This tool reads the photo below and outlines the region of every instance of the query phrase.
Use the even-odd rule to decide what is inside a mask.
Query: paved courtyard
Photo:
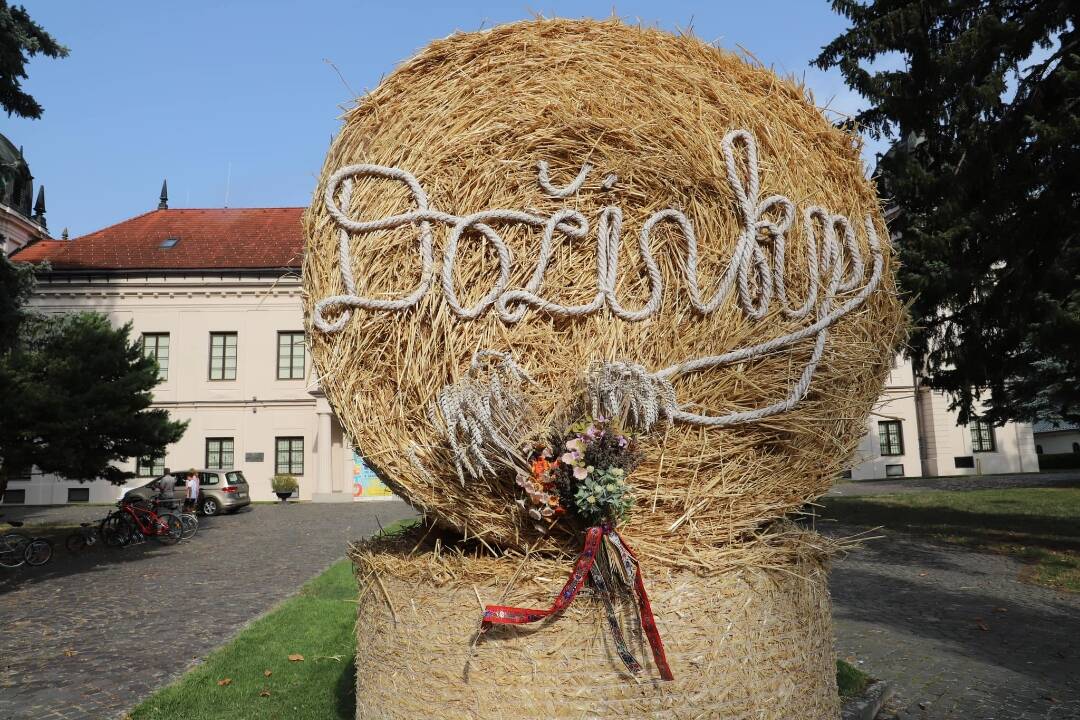
[[[383,525],[413,514],[403,503],[261,506],[235,516],[207,519],[194,541],[169,548],[148,544],[118,552],[104,550],[69,559],[62,547],[49,567],[0,576],[0,719],[113,718],[177,676],[338,557],[349,540],[369,535]],[[1014,560],[889,532],[836,562],[831,580],[838,654],[856,660],[867,673],[894,681],[899,696],[887,717],[916,720],[1080,720],[1080,597],[1019,582],[1024,565]],[[35,522],[70,522],[101,516],[108,508],[3,508],[9,517]],[[832,523],[820,529],[829,535],[851,536],[856,530]],[[1024,483],[1075,483],[1070,477],[1027,477]],[[1003,486],[1020,480],[986,479],[966,487]],[[874,484],[855,483],[838,487],[851,495]],[[162,652],[159,637],[167,640],[172,652]],[[199,622],[180,631],[187,616]]]
[[[895,682],[898,696],[890,714],[881,717],[926,720],[1080,720],[1080,595],[1056,591],[1020,582],[1023,563],[1006,557],[935,544],[890,532],[885,538],[870,541],[834,565],[831,580],[838,655],[855,659],[868,674]],[[852,535],[856,530],[834,525],[823,531],[836,535]]]
[[[347,542],[378,532],[379,527],[414,514],[404,503],[395,501],[359,504],[323,504],[257,505],[233,515],[203,519],[197,537],[170,548],[148,543],[118,551],[100,547],[71,558],[61,545],[49,566],[0,573],[0,720],[106,719],[116,717],[174,678],[344,554]],[[102,517],[110,508],[85,506],[56,508],[2,508],[6,519],[25,519],[28,525],[44,522],[74,522]]]

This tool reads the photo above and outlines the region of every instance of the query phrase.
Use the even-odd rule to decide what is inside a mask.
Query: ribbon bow
[[[641,665],[626,645],[615,608],[615,596],[621,588],[630,589],[635,597],[642,627],[651,647],[654,660],[662,679],[670,682],[673,678],[645,588],[637,557],[615,529],[607,525],[588,528],[585,535],[585,544],[566,583],[548,610],[496,605],[486,605],[482,620],[483,630],[494,624],[529,624],[559,613],[571,605],[588,578],[604,603],[609,627],[619,655],[629,671],[636,674],[641,672]]]

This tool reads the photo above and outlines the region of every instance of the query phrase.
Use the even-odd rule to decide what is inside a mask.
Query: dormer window
[[[179,241],[179,237],[168,237],[161,242],[159,247],[163,249],[170,249],[174,247]]]

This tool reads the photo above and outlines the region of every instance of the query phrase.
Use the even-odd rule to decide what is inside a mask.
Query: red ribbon
[[[634,584],[639,606],[642,627],[650,644],[654,660],[662,679],[669,681],[674,679],[667,661],[662,641],[654,619],[637,558],[625,540],[613,529],[591,526],[586,532],[584,549],[576,560],[570,576],[551,607],[547,609],[537,609],[497,605],[489,605],[485,607],[482,624],[485,628],[493,624],[529,624],[559,613],[569,606],[577,596],[590,572],[605,534],[614,534],[638,567]]]

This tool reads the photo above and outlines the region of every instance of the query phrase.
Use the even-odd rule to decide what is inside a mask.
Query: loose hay
[[[622,206],[627,237],[632,239],[647,217],[661,208],[679,207],[693,220],[699,240],[704,294],[710,294],[740,232],[733,194],[726,181],[720,140],[729,129],[746,128],[759,142],[762,194],[785,193],[801,207],[820,205],[855,219],[871,214],[884,242],[887,236],[872,185],[864,176],[856,138],[830,126],[799,86],[696,39],[607,21],[536,20],[437,40],[390,75],[351,111],[331,149],[306,222],[305,306],[309,319],[315,301],[344,291],[337,259],[337,234],[322,200],[327,176],[348,163],[371,163],[405,168],[422,182],[433,207],[460,214],[492,208],[577,209],[593,220],[609,202]],[[341,333],[329,335],[308,328],[313,358],[323,388],[340,421],[388,486],[433,518],[497,547],[578,549],[578,536],[539,537],[516,505],[512,474],[461,484],[445,443],[426,413],[443,386],[462,378],[476,349],[508,350],[539,384],[535,396],[541,428],[572,400],[573,390],[591,360],[630,360],[651,369],[764,341],[801,327],[774,310],[758,322],[731,308],[703,318],[692,311],[681,279],[677,238],[670,228],[658,230],[654,246],[665,285],[661,314],[641,323],[621,322],[604,313],[576,319],[553,319],[531,311],[516,325],[503,324],[493,311],[471,322],[456,319],[435,291],[406,313],[356,311]],[[886,246],[887,275],[869,301],[835,325],[807,398],[794,410],[748,425],[719,429],[676,424],[647,436],[645,460],[630,479],[638,490],[635,511],[623,529],[647,567],[716,565],[718,548],[822,494],[850,457],[889,368],[901,317]],[[719,412],[755,408],[783,398],[811,353],[812,338],[761,359],[677,380],[678,398],[695,409]],[[358,292],[386,299],[404,296],[420,279],[415,228],[402,228],[352,238]],[[562,302],[585,302],[595,291],[595,244],[560,245],[544,286]],[[474,236],[461,244],[454,282],[463,304],[474,303],[490,288],[495,259]],[[351,218],[375,219],[412,209],[407,193],[396,182],[358,181],[348,210]],[[523,288],[538,252],[541,232],[515,226],[500,229],[516,261],[510,287]],[[649,292],[635,243],[629,241],[620,259],[618,294],[624,303],[638,308]],[[579,194],[552,199],[536,183],[537,161],[548,161],[553,185],[570,183],[585,162],[595,167]],[[786,282],[796,299],[809,287],[804,246],[791,241]],[[435,228],[437,255],[447,233]],[[620,178],[609,192],[604,186],[610,172]],[[869,256],[866,236],[858,234],[864,256]]]
[[[354,546],[351,551],[360,587],[357,629],[357,720],[430,717],[457,718],[669,718],[708,717],[763,720],[834,720],[839,715],[826,570],[830,544],[813,533],[792,530],[726,549],[724,571],[701,575],[683,570],[651,569],[646,579],[676,681],[659,683],[648,652],[641,648],[637,656],[647,660],[645,677],[636,678],[623,672],[604,627],[600,601],[584,594],[560,617],[531,628],[493,628],[478,639],[481,604],[500,601],[544,607],[563,582],[566,566],[541,557],[490,557],[441,548],[410,553],[415,540],[397,538]]]

